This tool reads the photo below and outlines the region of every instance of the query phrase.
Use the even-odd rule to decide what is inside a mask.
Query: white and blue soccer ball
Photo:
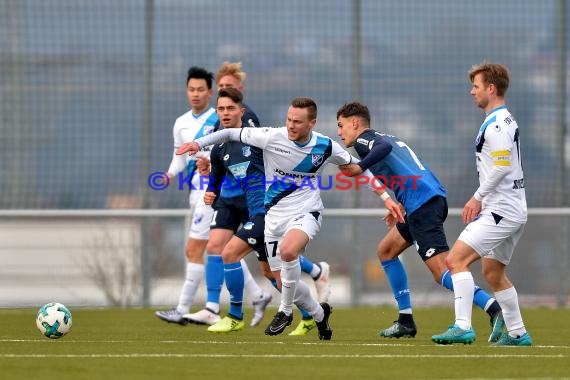
[[[56,339],[60,338],[67,334],[70,330],[72,325],[72,316],[70,311],[67,307],[60,303],[51,302],[41,307],[36,316],[36,323],[38,328],[42,334],[49,338]]]

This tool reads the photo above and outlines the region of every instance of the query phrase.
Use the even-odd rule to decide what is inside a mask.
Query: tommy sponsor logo
[[[289,154],[290,156],[291,152],[289,150],[285,150],[278,147],[274,147],[274,150],[277,152],[283,153],[285,154]]]
[[[356,142],[361,144],[368,145],[369,141],[369,140],[362,138],[358,138],[356,141]]]
[[[289,173],[275,167],[274,172],[284,177],[301,178],[313,178],[317,175],[313,175],[299,174]]]

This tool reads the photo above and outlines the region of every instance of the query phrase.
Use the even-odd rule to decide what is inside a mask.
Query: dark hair
[[[289,105],[295,108],[309,109],[308,110],[309,121],[317,118],[317,106],[316,102],[312,99],[307,97],[300,97],[293,99]]]
[[[485,85],[493,84],[497,90],[497,96],[504,97],[509,87],[509,73],[507,67],[501,64],[495,64],[485,61],[483,63],[473,66],[469,72],[469,77],[472,84],[476,75],[481,74]]]
[[[361,103],[357,102],[352,102],[350,103],[346,103],[338,109],[337,114],[337,118],[342,117],[349,118],[347,117],[355,116],[360,118],[366,121],[369,126],[371,119],[369,110],[367,106]]]
[[[243,94],[238,90],[234,88],[223,88],[225,89],[221,89],[218,93],[218,100],[221,98],[229,98],[234,102],[237,104],[242,105],[243,101]]]
[[[193,66],[188,71],[186,84],[188,85],[190,79],[204,79],[206,82],[208,89],[212,89],[213,82],[214,78],[214,74],[201,67]]]

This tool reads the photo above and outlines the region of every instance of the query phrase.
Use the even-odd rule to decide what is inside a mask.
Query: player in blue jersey
[[[265,331],[266,335],[279,335],[292,321],[292,307],[293,303],[309,311],[317,324],[319,339],[328,341],[332,336],[329,320],[332,309],[328,303],[318,303],[313,299],[307,286],[300,278],[301,270],[299,257],[309,242],[321,228],[323,206],[317,181],[327,163],[341,165],[353,162],[353,158],[336,143],[328,137],[313,131],[316,124],[317,110],[316,102],[309,98],[294,98],[289,107],[286,126],[281,128],[257,128],[227,129],[183,145],[176,154],[195,154],[205,145],[229,141],[238,141],[263,149],[265,176],[273,180],[266,181],[264,202],[266,211],[264,235],[266,252],[271,269],[282,292],[279,310]]]
[[[255,250],[260,261],[267,260],[264,252],[263,229],[264,223],[263,192],[253,191],[256,187],[262,190],[262,173],[263,163],[261,155],[255,154],[249,146],[239,143],[214,144],[211,154],[211,173],[205,198],[207,204],[213,204],[214,214],[211,227],[210,244],[218,244],[223,261],[223,275],[230,293],[230,302],[229,315],[207,329],[212,332],[225,332],[238,331],[244,328],[242,305],[244,285],[244,277],[240,260],[253,249]],[[218,92],[217,111],[224,128],[241,128],[244,109],[242,102],[243,97],[240,91],[234,88],[223,88]],[[231,188],[239,189],[244,195],[236,197],[223,196],[223,190]],[[228,264],[228,252],[234,252],[237,248],[242,255]],[[240,181],[244,176],[251,179],[245,187]],[[236,271],[240,272],[239,282],[234,280]]]
[[[340,168],[351,175],[357,175],[368,169],[383,182],[386,187],[392,190],[397,200],[405,210],[405,222],[397,222],[391,214],[387,215],[388,233],[380,242],[377,251],[377,255],[386,274],[399,308],[399,317],[392,326],[379,332],[380,336],[389,338],[414,337],[417,331],[412,312],[410,292],[404,267],[398,256],[413,244],[437,283],[452,291],[453,286],[450,273],[445,264],[445,256],[449,250],[443,226],[448,212],[445,189],[433,173],[406,143],[397,137],[378,132],[370,128],[370,112],[366,106],[357,102],[344,104],[337,112],[338,133],[346,147],[354,147],[362,161]],[[474,289],[474,303],[489,314],[493,326],[492,337],[497,340],[503,327],[503,318],[499,304],[477,285]],[[386,192],[383,197],[390,196]]]

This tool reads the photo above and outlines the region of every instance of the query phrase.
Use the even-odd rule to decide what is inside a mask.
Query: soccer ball
[[[40,308],[36,316],[36,323],[40,332],[47,337],[54,339],[58,339],[65,335],[70,331],[72,324],[72,315],[68,308],[62,304],[53,302],[45,305]]]

